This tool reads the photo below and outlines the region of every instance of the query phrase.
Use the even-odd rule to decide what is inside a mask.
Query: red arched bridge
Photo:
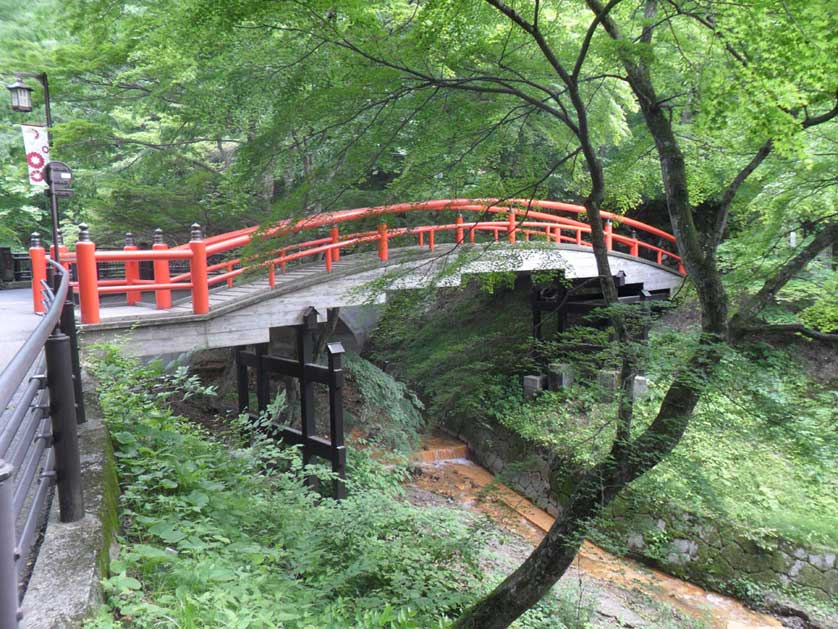
[[[269,327],[297,324],[308,305],[321,309],[384,301],[383,288],[371,297],[358,289],[390,273],[389,289],[460,284],[462,275],[498,270],[524,271],[562,269],[567,277],[593,277],[597,275],[584,206],[541,200],[455,199],[408,203],[321,213],[297,221],[287,220],[267,229],[252,227],[204,238],[199,225],[193,225],[191,241],[169,248],[158,229],[151,250],[140,250],[129,236],[122,250],[98,250],[84,228],[73,252],[59,249],[61,263],[74,270],[72,289],[78,296],[84,339],[100,340],[131,328],[134,353],[157,353],[264,342]],[[630,282],[644,282],[651,290],[674,289],[685,274],[671,234],[641,222],[604,211],[605,237],[613,272],[623,271]],[[34,310],[41,311],[41,282],[46,278],[47,252],[37,243],[30,249],[33,271]],[[389,227],[385,221],[398,215],[400,223],[421,222],[423,213],[428,223],[410,227]],[[244,248],[256,240],[262,252],[244,254]],[[456,251],[464,255],[455,265],[443,254]]]

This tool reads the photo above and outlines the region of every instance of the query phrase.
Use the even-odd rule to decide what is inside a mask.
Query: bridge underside
[[[485,245],[440,245],[433,251],[417,247],[391,249],[388,262],[382,263],[374,253],[347,255],[333,265],[332,273],[326,273],[321,263],[302,264],[277,277],[275,288],[270,288],[267,279],[245,278],[231,288],[216,289],[210,296],[210,313],[203,315],[194,315],[188,302],[163,311],[149,307],[120,305],[102,308],[101,323],[81,326],[84,345],[101,342],[117,342],[133,355],[149,356],[268,342],[270,328],[301,324],[304,311],[310,306],[316,307],[323,321],[329,308],[385,303],[388,290],[460,286],[466,276],[494,271],[523,272],[541,270],[562,270],[567,278],[597,277],[595,260],[590,246],[542,244],[508,246],[502,243]],[[609,254],[612,273],[625,272],[627,282],[642,282],[647,290],[675,290],[684,279],[675,269],[613,251]]]

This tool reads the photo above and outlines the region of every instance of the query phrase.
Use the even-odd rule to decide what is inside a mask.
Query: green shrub
[[[448,510],[415,507],[397,498],[401,471],[387,469],[362,452],[350,450],[349,498],[342,502],[321,497],[304,485],[307,475],[324,473],[316,468],[303,469],[296,450],[279,448],[254,434],[244,435],[241,448],[231,450],[167,409],[166,400],[182,391],[170,381],[163,386],[155,368],[141,367],[108,348],[92,367],[99,382],[100,403],[113,438],[122,490],[120,514],[123,529],[120,558],[113,562],[105,586],[112,615],[99,614],[88,626],[176,627],[433,627],[454,616],[479,593],[480,574],[476,561],[482,538]]]

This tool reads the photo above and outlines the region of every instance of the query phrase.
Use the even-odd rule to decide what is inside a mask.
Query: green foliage
[[[242,447],[230,451],[192,424],[172,415],[165,403],[170,396],[183,393],[169,378],[161,382],[159,371],[125,359],[109,348],[94,363],[102,408],[114,441],[122,491],[120,514],[123,525],[122,552],[105,583],[112,618],[101,612],[88,626],[272,627],[305,626],[424,627],[441,625],[471,601],[479,582],[476,560],[480,538],[447,510],[417,509],[396,498],[395,487],[399,477],[357,450],[350,451],[350,497],[341,503],[321,498],[304,486],[305,476],[322,471],[302,468],[296,451],[281,449],[254,434],[245,435]]]
[[[528,353],[529,308],[517,292],[499,288],[491,295],[480,290],[479,282],[465,291],[441,291],[436,299],[417,303],[410,293],[397,294],[388,303],[386,314],[373,340],[372,358],[392,363],[400,378],[405,380],[422,393],[428,409],[427,416],[443,422],[450,416],[465,420],[478,419],[484,416],[487,399],[520,396],[520,387],[510,389],[510,377],[532,364]]]
[[[345,367],[363,398],[361,408],[351,415],[351,424],[364,430],[372,442],[390,449],[394,449],[407,454],[415,451],[418,446],[419,436],[424,426],[424,422],[421,412],[424,408],[420,400],[404,385],[368,361],[353,353],[345,355]]]
[[[834,467],[838,449],[835,427],[837,398],[834,389],[812,382],[790,354],[762,345],[736,350],[725,350],[721,368],[705,392],[683,441],[666,461],[633,484],[630,492],[653,510],[676,509],[742,528],[808,544],[838,545],[838,476]],[[407,314],[405,304],[395,303],[385,316],[375,347],[376,358],[393,362],[409,382],[420,384],[432,414],[448,424],[493,420],[523,436],[529,443],[546,445],[566,463],[568,471],[598,462],[608,453],[615,432],[615,404],[602,402],[594,371],[613,364],[613,348],[587,354],[564,352],[559,360],[576,365],[576,384],[570,390],[544,393],[531,402],[523,403],[519,376],[530,366],[519,357],[529,329],[526,296],[522,291],[489,297],[475,293],[442,297],[434,304]],[[650,379],[650,395],[635,404],[634,434],[644,430],[655,416],[672,374],[698,340],[695,336],[658,327],[652,332],[647,348],[636,352]],[[566,341],[608,344],[607,332],[578,326]],[[485,372],[461,376],[467,369],[458,370],[458,361],[488,366]],[[546,358],[560,346],[547,342],[540,350]],[[517,362],[497,360],[515,349],[519,351]]]
[[[835,293],[831,293],[824,299],[802,310],[799,314],[800,319],[808,326],[825,333],[838,333],[838,299],[835,298]]]

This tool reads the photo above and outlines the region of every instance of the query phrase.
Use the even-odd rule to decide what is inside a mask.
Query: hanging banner
[[[21,128],[23,134],[30,185],[38,187],[46,187],[44,176],[44,168],[49,161],[49,140],[48,131],[45,127],[23,124]]]

